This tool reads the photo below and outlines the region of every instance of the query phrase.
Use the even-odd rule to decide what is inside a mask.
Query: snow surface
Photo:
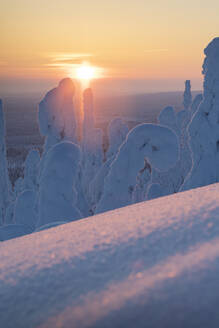
[[[32,327],[105,327],[147,328],[154,327],[184,327],[219,327],[218,305],[219,295],[219,183],[205,187],[133,205],[70,223],[12,240],[6,241],[0,244],[0,299],[1,327],[7,328]]]
[[[73,143],[65,141],[57,144],[48,151],[45,158],[44,166],[40,180],[39,195],[39,218],[36,224],[36,228],[57,221],[69,221],[76,220],[82,217],[80,212],[75,204],[77,200],[77,191],[75,190],[75,186],[78,170],[78,164],[80,160],[80,148]]]

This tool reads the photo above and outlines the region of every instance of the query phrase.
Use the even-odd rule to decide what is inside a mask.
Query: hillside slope
[[[5,242],[0,244],[0,317],[1,327],[109,327],[200,327],[219,327],[219,201],[219,183],[209,186],[137,204],[74,222]]]

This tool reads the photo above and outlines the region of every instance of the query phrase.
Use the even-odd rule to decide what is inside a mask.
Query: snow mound
[[[218,309],[219,289],[219,183],[205,187],[133,205],[85,219],[69,223],[50,229],[1,243],[0,260],[1,300],[0,304],[1,326],[5,328],[34,327],[105,327],[147,328],[154,327],[219,327]]]

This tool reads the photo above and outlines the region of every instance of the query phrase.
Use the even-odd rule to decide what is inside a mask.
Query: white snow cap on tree
[[[9,191],[10,185],[7,166],[6,150],[5,141],[5,126],[3,108],[2,104],[2,100],[0,98],[0,225],[4,224],[4,222],[7,206],[8,206],[10,201],[9,198]]]
[[[36,225],[37,219],[37,215],[35,207],[36,200],[37,194],[34,190],[24,190],[17,198],[15,202],[14,213],[14,222],[17,224],[22,224],[26,226],[30,227],[30,229],[34,230]]]
[[[47,137],[44,152],[47,152],[51,146],[63,140],[67,140],[73,142],[77,142],[76,120],[75,116],[75,112],[73,102],[73,98],[75,90],[73,82],[70,78],[65,78],[59,83],[58,87],[53,89],[47,93],[43,100],[39,103],[39,123],[40,131],[42,135]]]
[[[128,205],[132,202],[132,196],[134,188],[135,188],[137,175],[144,165],[144,161],[146,157],[152,167],[155,167],[159,170],[166,170],[175,164],[178,158],[178,138],[172,130],[162,126],[151,124],[143,124],[136,127],[129,132],[125,141],[121,146],[117,155],[112,165],[109,173],[105,180],[104,191],[102,196],[97,206],[96,213],[98,213]]]
[[[52,147],[46,156],[44,166],[40,180],[39,187],[39,220],[36,226],[37,227],[56,221],[72,221],[81,218],[81,214],[75,204],[77,197],[76,191],[74,185],[75,185],[78,169],[78,164],[80,160],[80,148],[76,145],[70,142],[61,142]]]
[[[125,139],[128,132],[128,127],[123,121],[121,118],[117,117],[112,120],[109,125],[108,130],[109,147],[107,153],[107,159],[108,159],[112,156],[116,155],[120,146]]]
[[[192,101],[191,86],[190,80],[186,80],[185,83],[185,89],[183,97],[183,101],[184,109],[187,110],[190,108]]]
[[[38,176],[39,170],[40,158],[39,151],[34,149],[33,149],[31,150],[30,150],[25,161],[24,174],[24,190],[27,189],[35,190],[38,189]]]
[[[214,38],[205,49],[204,52],[206,56],[203,64],[204,84],[203,100],[198,109],[194,115],[189,127],[190,144],[193,155],[193,166],[181,190],[185,190],[202,186],[219,181],[219,101],[219,38]]]

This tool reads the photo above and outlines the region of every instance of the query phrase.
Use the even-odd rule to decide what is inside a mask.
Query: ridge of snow
[[[129,206],[70,223],[15,239],[6,241],[0,244],[0,276],[1,286],[0,290],[1,300],[0,304],[1,326],[5,328],[16,327],[113,327],[148,327],[219,327],[218,308],[219,282],[219,183],[204,187]]]

